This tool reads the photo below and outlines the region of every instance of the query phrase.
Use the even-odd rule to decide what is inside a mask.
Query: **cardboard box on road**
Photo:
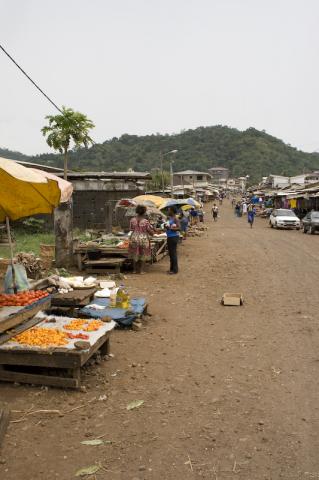
[[[243,305],[243,294],[241,293],[224,293],[222,299],[221,303],[226,306],[239,306]]]

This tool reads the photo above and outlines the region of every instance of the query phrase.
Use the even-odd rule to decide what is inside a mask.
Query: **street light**
[[[163,154],[161,150],[160,153],[160,157],[161,171],[162,187],[162,191],[164,195],[165,188],[164,183],[163,164],[163,157],[167,156],[168,155],[177,153],[178,151],[179,150],[175,149],[173,150],[172,150]],[[172,160],[170,163],[170,171],[171,189],[171,193],[173,193],[173,173]]]

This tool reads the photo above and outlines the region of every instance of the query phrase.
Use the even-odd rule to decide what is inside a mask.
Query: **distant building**
[[[266,187],[273,189],[282,188],[288,186],[290,183],[290,177],[286,176],[276,175],[269,175],[264,182],[263,182]]]
[[[211,180],[211,175],[206,172],[197,171],[193,170],[184,170],[186,171],[174,172],[174,178],[173,176],[174,185],[178,185],[191,186],[195,188],[201,187],[203,188],[208,186],[208,184]]]
[[[311,173],[304,173],[290,177],[286,176],[276,175],[269,175],[268,177],[264,177],[260,185],[269,188],[275,189],[279,189],[294,185],[298,185],[303,186],[319,182],[319,172],[313,172]]]
[[[210,173],[212,181],[212,183],[218,183],[227,181],[227,180],[229,176],[229,170],[228,168],[220,167],[213,167],[207,170]]]

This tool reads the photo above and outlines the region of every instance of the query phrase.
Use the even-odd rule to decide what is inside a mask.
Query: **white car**
[[[269,224],[271,228],[275,227],[276,228],[294,228],[300,231],[301,225],[300,220],[292,210],[286,209],[274,209],[270,215]]]

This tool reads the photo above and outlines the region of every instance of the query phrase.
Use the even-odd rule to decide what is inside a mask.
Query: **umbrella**
[[[0,157],[0,221],[6,221],[10,250],[14,290],[16,291],[12,244],[11,237],[9,220],[14,220],[40,213],[51,213],[59,203],[61,198],[61,192],[57,180],[48,179],[46,176],[25,167],[11,160]]]
[[[187,199],[186,198],[186,203],[189,205],[193,206],[197,208],[200,208],[201,207],[200,203],[191,197]]]
[[[188,199],[174,199],[171,198],[164,200],[161,206],[160,207],[161,210],[167,209],[171,207],[181,206],[189,204],[188,201]]]
[[[139,196],[138,196],[133,199],[136,203],[140,204],[144,204],[148,205],[144,202],[152,202],[154,205],[147,204],[150,206],[154,206],[158,208],[160,208],[164,200],[162,197],[160,197],[153,195],[141,195]]]

